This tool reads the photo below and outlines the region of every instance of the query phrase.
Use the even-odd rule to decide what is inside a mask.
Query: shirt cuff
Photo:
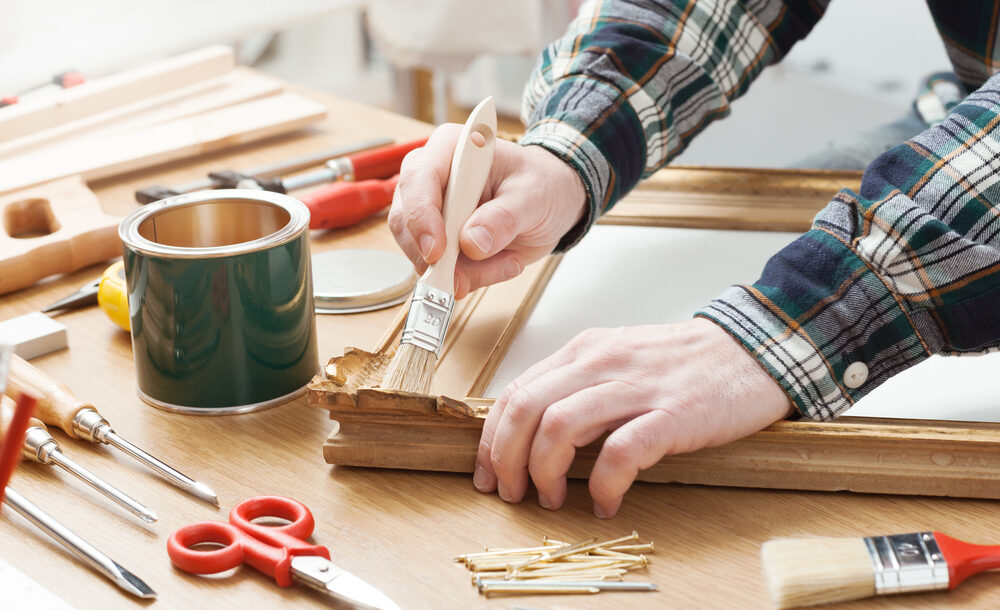
[[[599,216],[636,185],[642,176],[646,151],[646,142],[641,123],[623,93],[611,84],[601,80],[582,76],[572,76],[555,82],[545,98],[536,106],[520,144],[540,146],[567,162],[581,177],[587,196],[587,209],[582,220],[561,239],[555,251],[563,251],[575,245],[590,228]]]
[[[916,331],[908,313],[876,273],[844,242],[822,229],[812,229],[769,260],[760,279],[751,286],[734,286],[695,314],[714,321],[738,339],[784,389],[804,417],[821,421],[833,419],[890,377],[928,357],[931,353]]]

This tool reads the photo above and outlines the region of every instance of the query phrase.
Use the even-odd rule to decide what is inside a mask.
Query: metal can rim
[[[123,245],[143,255],[194,259],[223,257],[253,252],[283,244],[297,237],[309,228],[310,214],[308,208],[297,199],[281,193],[252,189],[216,189],[172,196],[144,206],[132,212],[119,225],[118,233]],[[139,234],[139,226],[146,220],[168,209],[174,209],[217,200],[241,200],[272,204],[281,208],[289,214],[289,221],[277,231],[254,240],[221,246],[195,247],[174,246],[156,243]]]

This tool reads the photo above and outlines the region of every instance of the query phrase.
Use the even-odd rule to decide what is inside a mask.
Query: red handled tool
[[[357,182],[372,179],[387,178],[399,173],[403,158],[411,151],[424,145],[428,139],[424,139],[386,146],[334,158],[325,162],[325,168],[286,178],[265,180],[257,180],[232,171],[214,172],[209,175],[221,188],[251,188],[255,186],[265,190],[286,193],[308,187],[340,180]]]
[[[326,186],[299,199],[311,210],[310,229],[333,229],[353,225],[377,213],[391,204],[398,179],[397,175],[385,180],[372,179],[355,182],[339,182]]]
[[[32,87],[16,95],[0,96],[0,107],[8,106],[18,103],[22,97],[29,97],[49,88],[67,89],[84,83],[85,79],[83,75],[76,71],[72,70],[60,73],[53,76],[50,82]]]
[[[172,533],[167,542],[168,556],[177,568],[193,574],[215,574],[235,568],[245,563],[274,578],[279,586],[286,587],[298,582],[352,605],[367,608],[398,610],[398,606],[373,586],[332,563],[327,547],[304,542],[312,534],[315,524],[314,517],[306,506],[296,500],[279,496],[259,496],[239,502],[230,512],[229,523],[201,522],[185,526]],[[279,526],[265,526],[252,521],[261,518],[283,519],[290,522]],[[224,546],[205,550],[191,548],[207,543]]]

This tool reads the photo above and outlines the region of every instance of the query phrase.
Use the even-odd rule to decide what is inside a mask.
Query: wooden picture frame
[[[435,376],[437,396],[382,391],[376,386],[398,342],[406,308],[372,352],[350,347],[332,360],[308,387],[308,403],[329,410],[335,425],[323,448],[327,463],[338,465],[462,472],[472,472],[483,422],[493,400],[482,395],[559,263],[560,256],[552,256],[529,267],[515,280],[483,289],[458,303]],[[832,422],[780,421],[759,432],[723,446],[668,457],[638,474],[639,481],[789,489],[951,496],[1000,499],[1000,424],[849,418]],[[861,174],[854,172],[705,168],[664,169],[638,188],[599,221],[604,224],[723,229],[806,231],[814,215],[841,187],[858,188]],[[579,449],[569,477],[587,477],[604,439]]]

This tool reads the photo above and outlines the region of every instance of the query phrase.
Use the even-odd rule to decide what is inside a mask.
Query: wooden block
[[[183,158],[192,157],[304,127],[323,118],[327,109],[322,105],[296,94],[286,93],[138,129],[78,139],[63,145],[46,146],[0,162],[0,193],[72,175],[80,175],[87,180],[107,177]]]
[[[97,198],[84,184],[79,175],[0,196],[0,211],[2,215],[4,231],[0,232],[0,295],[31,285],[39,279],[58,273],[67,273],[123,254],[116,227],[121,219],[104,214]]]
[[[6,142],[0,144],[0,159],[8,158],[42,146],[54,143],[65,145],[70,141],[98,131],[104,134],[147,126],[197,114],[280,93],[285,86],[279,81],[259,74],[244,68],[238,68],[227,74],[150,97],[134,103],[118,107]]]
[[[220,44],[88,82],[36,101],[28,100],[0,110],[0,142],[5,142],[131,103],[227,73],[234,68],[234,56],[231,48]]]

